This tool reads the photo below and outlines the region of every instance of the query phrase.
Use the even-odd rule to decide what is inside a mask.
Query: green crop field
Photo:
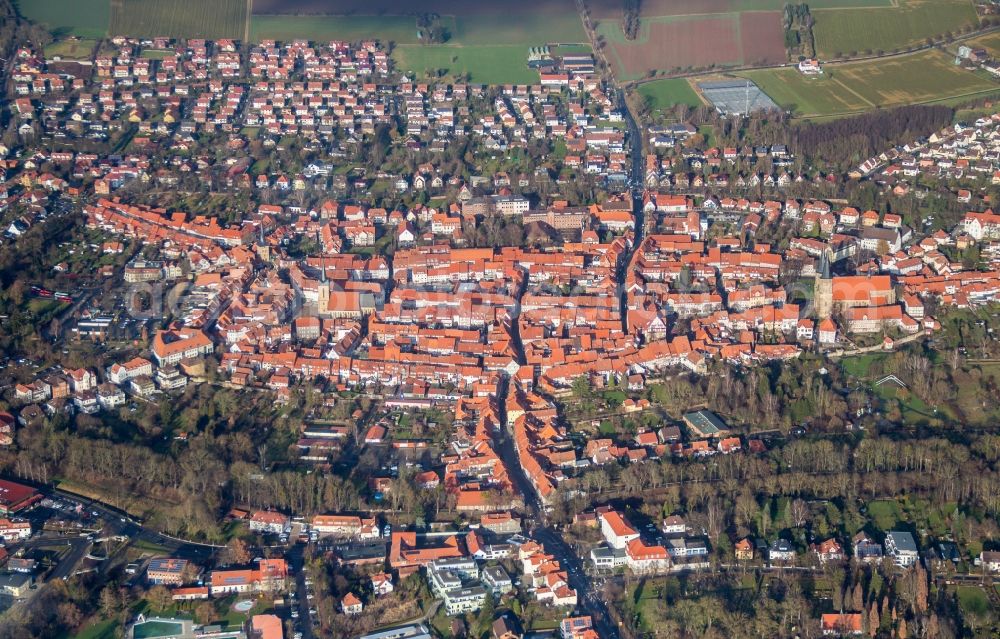
[[[791,68],[753,71],[740,74],[751,79],[778,104],[802,117],[840,115],[872,109],[907,104],[953,101],[983,95],[1000,90],[1000,84],[983,73],[964,70],[954,66],[950,56],[935,49],[908,56],[886,60],[826,66],[821,77],[806,77]]]
[[[126,35],[138,37],[150,37],[161,36],[183,38],[193,38],[198,37],[210,39],[228,38],[243,39],[247,22],[248,0],[114,0],[112,4],[110,32],[114,35]]]
[[[639,89],[640,95],[650,100],[652,109],[658,109],[663,110],[668,109],[677,104],[685,104],[691,107],[696,107],[704,104],[688,81],[684,79],[666,79],[642,84]]]
[[[448,33],[448,39],[445,44],[454,46],[495,45],[522,45],[526,47],[552,43],[587,43],[587,38],[578,15],[572,12],[542,17],[526,13],[514,14],[443,16],[442,21]],[[418,44],[416,21],[413,15],[262,15],[252,15],[252,37],[256,40],[267,38],[281,40],[304,38],[320,41],[334,39],[354,41],[367,38],[373,38],[398,44]]]
[[[110,19],[109,0],[17,0],[18,11],[27,19],[45,26],[57,36],[72,35],[88,38],[101,38],[107,34]]]
[[[322,42],[332,40],[356,41],[365,39],[376,38],[384,42],[393,42],[397,44],[414,44],[418,43],[415,20],[412,16],[324,16],[254,15],[251,19],[251,34],[254,41],[269,39],[285,41],[301,38]]]
[[[520,84],[538,83],[538,72],[527,68],[527,50],[522,46],[485,45],[468,47],[444,45],[398,45],[392,54],[398,69],[415,74],[417,79],[424,79],[428,71],[433,72],[438,69],[445,69],[445,75],[452,77],[468,73],[472,83],[493,84],[515,83]]]
[[[812,12],[815,22],[814,31],[817,53],[822,58],[835,57],[838,53],[844,55],[869,51],[891,51],[921,43],[927,38],[953,32],[978,23],[975,9],[970,0],[902,0],[897,7],[843,9],[817,9]]]
[[[742,11],[781,11],[788,0],[643,0],[641,4],[642,17],[653,17],[724,13]],[[830,8],[884,7],[894,6],[893,0],[814,0],[807,3],[811,9]],[[621,3],[607,2],[592,6],[592,13],[598,19],[609,20],[618,20],[621,16]]]
[[[519,44],[526,47],[551,43],[587,43],[588,39],[579,16],[574,11],[567,11],[563,13],[543,16],[528,13],[484,15],[479,14],[455,17],[456,28],[449,43],[455,43],[467,46],[481,44]]]

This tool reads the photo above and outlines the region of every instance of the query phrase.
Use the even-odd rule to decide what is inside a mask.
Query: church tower
[[[818,320],[830,319],[833,309],[833,286],[832,277],[830,271],[830,264],[828,251],[824,250],[821,255],[819,264],[816,270],[814,286],[814,298],[815,314]]]
[[[265,242],[263,224],[260,224],[258,228],[258,240],[255,247],[257,255],[262,262],[271,262],[271,255],[270,246]]]

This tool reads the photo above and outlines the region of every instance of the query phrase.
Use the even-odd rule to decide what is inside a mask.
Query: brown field
[[[444,15],[467,16],[524,13],[550,14],[555,13],[576,13],[573,0],[508,0],[500,5],[494,3],[465,0],[413,0],[407,3],[396,0],[253,0],[253,13],[262,15],[279,14],[358,15],[413,15],[423,12],[434,12]],[[617,2],[618,11],[621,12],[621,3]]]
[[[780,63],[786,60],[781,31],[780,16],[777,12],[748,12],[689,16],[662,17],[643,20],[640,37],[632,42],[625,40],[618,25],[609,21],[599,22],[598,31],[605,37],[612,62],[620,79],[630,80],[642,78],[651,70],[669,71],[690,68],[705,68],[713,66],[741,66],[747,64]]]
[[[711,63],[726,64],[738,64],[741,58],[739,42],[738,24],[734,20],[723,17],[707,17],[696,21],[658,22],[649,24],[648,35],[644,43],[632,42],[611,42],[610,46],[620,62],[621,68],[626,76],[643,75],[648,69],[667,69],[706,65]]]
[[[742,45],[742,61],[744,65],[774,64],[784,62],[786,58],[780,21],[780,14],[773,12],[746,12],[740,14],[740,29]]]

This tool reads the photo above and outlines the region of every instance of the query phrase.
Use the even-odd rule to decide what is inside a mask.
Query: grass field
[[[87,38],[101,38],[107,34],[110,18],[109,0],[14,0],[19,12],[27,19],[45,26],[57,36],[72,35]]]
[[[677,104],[685,104],[692,107],[702,106],[703,102],[686,79],[666,79],[643,84],[639,89],[640,95],[651,100],[651,106],[654,110],[658,109],[662,110],[667,109]]]
[[[126,35],[138,37],[150,37],[161,36],[183,38],[193,38],[198,37],[212,39],[226,38],[243,39],[247,20],[248,0],[113,0],[112,5],[110,31],[112,35]]]
[[[45,47],[44,54],[47,59],[58,57],[64,60],[90,60],[97,42],[95,39],[81,38],[74,38],[56,41],[50,44]]]
[[[965,26],[978,24],[975,8],[969,0],[901,0],[899,7],[890,7],[854,9],[818,9],[810,3],[815,20],[814,33],[818,55],[822,58],[829,58],[839,54],[862,53],[868,51],[890,51],[923,42],[926,38],[943,34],[949,31],[956,32]]]
[[[938,50],[932,50],[889,60],[826,66],[824,74],[819,77],[807,77],[790,68],[753,71],[740,74],[751,79],[778,104],[802,117],[819,117],[857,112],[876,108],[961,99],[1000,90],[1000,84],[981,73],[968,71],[955,67],[950,56]]]
[[[516,83],[520,84],[537,83],[539,74],[526,66],[526,49],[522,46],[482,45],[466,47],[443,45],[400,45],[395,48],[392,55],[398,68],[413,73],[419,78],[425,78],[425,72],[444,68],[448,77],[468,73],[470,82],[490,84]]]

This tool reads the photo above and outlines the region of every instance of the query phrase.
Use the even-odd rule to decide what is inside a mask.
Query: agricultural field
[[[211,39],[227,38],[244,39],[248,23],[248,0],[215,0],[208,2],[201,0],[111,0],[111,34],[144,37],[162,36],[184,38],[200,37]]]
[[[97,39],[77,38],[74,37],[54,42],[46,46],[44,50],[44,54],[47,59],[61,58],[63,60],[89,60],[92,56],[97,45]]]
[[[571,0],[544,0],[538,3],[516,0],[503,6],[443,0],[423,2],[418,10],[439,12],[448,39],[443,44],[423,45],[418,40],[414,7],[408,7],[406,15],[399,15],[399,5],[375,0],[370,4],[345,0],[313,0],[283,1],[259,0],[254,2],[251,23],[252,38],[284,40],[299,38],[321,41],[335,39],[354,41],[372,37],[395,44],[392,55],[397,67],[420,78],[430,74],[445,77],[467,76],[475,83],[537,83],[538,73],[527,68],[527,51],[529,47],[545,44],[576,43],[590,50],[580,16],[576,13]]]
[[[818,54],[822,59],[855,53],[891,51],[922,43],[925,39],[979,24],[974,5],[968,0],[900,0],[898,6],[875,8],[845,9],[820,9],[810,2],[815,24],[813,30]]]
[[[107,35],[110,18],[109,0],[16,0],[15,2],[21,15],[34,22],[44,25],[57,37],[72,35],[83,38],[100,38]]]
[[[651,72],[722,66],[735,66],[784,62],[786,58],[779,12],[763,12],[725,13],[644,18],[641,22],[639,37],[632,41],[626,40],[617,21],[598,21],[597,30],[607,43],[608,56],[620,80],[640,79]]]
[[[496,14],[500,5],[483,2],[471,2],[467,0],[415,0],[404,3],[397,0],[253,0],[253,13],[260,14],[372,15],[414,14],[420,12],[435,12],[441,15],[481,15]],[[575,11],[574,0],[507,0],[499,10],[508,13],[528,13],[552,15]]]
[[[523,45],[524,48],[549,43],[587,43],[587,37],[580,18],[575,12],[543,16],[528,12],[508,14],[474,13],[442,16],[442,22],[448,33],[447,45],[469,46],[478,45]],[[291,39],[296,37],[323,40],[335,39],[356,40],[373,37],[383,41],[401,44],[418,44],[416,18],[412,15],[384,15],[352,14],[348,15],[262,14],[255,3],[251,21],[253,38]]]
[[[793,68],[760,70],[739,74],[752,80],[777,103],[801,117],[820,117],[853,113],[876,108],[910,104],[938,102],[980,95],[1000,90],[1000,84],[981,72],[968,71],[954,66],[950,56],[938,50],[933,50],[888,60],[825,66],[823,75],[819,77],[806,77]]]
[[[788,0],[643,0],[641,7],[643,17],[673,16],[684,15],[725,13],[743,11],[781,11]],[[815,0],[808,3],[811,9],[828,8],[873,7],[888,7],[893,5],[892,0]],[[591,2],[591,11],[595,18],[620,18],[622,13],[622,3],[606,2]]]
[[[360,15],[338,16],[298,15],[254,15],[251,19],[251,37],[253,41],[272,39],[283,41],[304,38],[315,41],[343,40],[354,41],[376,37],[381,41],[399,44],[417,44],[415,20],[412,16],[368,16]]]
[[[638,92],[644,98],[649,99],[653,110],[666,110],[677,104],[684,104],[694,108],[704,104],[689,82],[685,79],[666,79],[651,82],[640,85]]]
[[[413,74],[419,79],[425,78],[428,72],[433,73],[438,69],[442,69],[448,78],[468,74],[469,82],[485,84],[499,84],[510,83],[523,84],[536,83],[539,77],[537,72],[526,67],[526,47],[518,46],[490,45],[467,46],[431,45],[398,45],[393,52],[393,58],[398,68]]]

